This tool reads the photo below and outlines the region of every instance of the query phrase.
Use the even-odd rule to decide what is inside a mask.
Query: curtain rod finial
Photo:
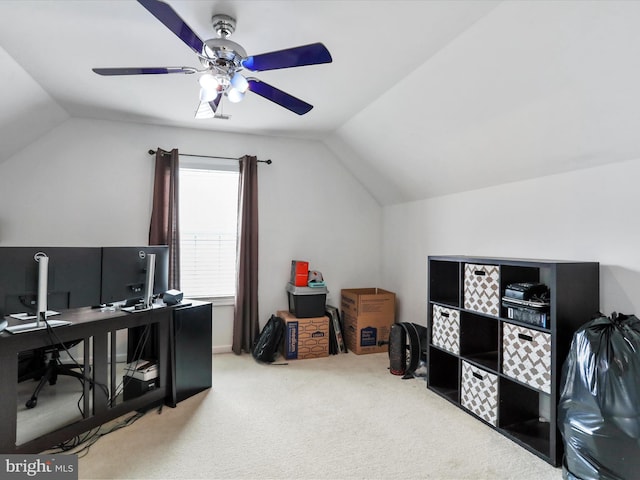
[[[269,160],[266,160],[266,162],[268,165],[272,164],[272,160],[271,159],[267,159]]]
[[[149,151],[148,149],[148,153],[151,155],[155,154],[156,152],[154,150],[150,149]]]

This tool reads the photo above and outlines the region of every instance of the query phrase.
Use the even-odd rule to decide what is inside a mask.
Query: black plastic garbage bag
[[[611,318],[603,316],[587,323],[574,334],[570,352],[563,367],[562,382],[558,412],[558,425],[564,441],[565,453],[562,478],[586,480],[625,480],[640,479],[640,321],[634,315],[620,315],[612,314]]]

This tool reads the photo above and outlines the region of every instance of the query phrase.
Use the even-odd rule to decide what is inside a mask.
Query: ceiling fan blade
[[[168,4],[158,0],[138,0],[138,2],[152,14],[187,45],[198,54],[202,54],[203,42],[183,20],[178,15]]]
[[[196,69],[189,67],[158,67],[138,68],[134,67],[132,68],[126,67],[124,68],[93,68],[92,70],[97,74],[106,76],[123,75],[159,74],[167,74],[180,73],[189,74],[196,73]]]
[[[257,79],[248,79],[249,86],[249,90],[295,113],[301,115],[308,113],[313,107],[313,106],[293,96]]]
[[[262,71],[301,66],[328,63],[332,63],[332,58],[329,51],[321,42],[307,45],[251,56],[248,57],[242,61],[242,65],[246,68],[253,71]]]

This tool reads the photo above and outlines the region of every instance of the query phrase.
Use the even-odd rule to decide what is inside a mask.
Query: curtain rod
[[[218,156],[202,155],[188,154],[179,152],[180,157],[181,156],[185,156],[205,158],[209,158],[229,160],[234,160],[239,161],[240,159],[239,158],[229,157]],[[271,158],[266,160],[257,160],[257,162],[264,163],[268,164],[269,166],[272,162]],[[151,149],[147,152],[151,155],[155,155],[156,151]]]

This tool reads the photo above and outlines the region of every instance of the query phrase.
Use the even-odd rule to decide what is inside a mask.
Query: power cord
[[[132,424],[147,413],[145,411],[137,411],[121,422],[114,425],[106,431],[104,425],[92,429],[67,441],[59,443],[46,453],[53,453],[75,454],[80,458],[88,454],[90,447],[102,437]],[[90,382],[90,385],[100,387],[109,401],[109,406],[113,406],[115,399],[123,392],[124,388],[132,377],[123,374],[123,379],[117,386],[113,395],[109,396],[109,390],[107,386],[85,375],[85,370],[73,356],[66,346],[57,335],[54,328],[47,322],[46,317],[43,313],[41,318],[45,323],[50,340],[53,345],[60,345],[76,367],[80,369],[84,380]],[[133,356],[134,362],[139,362],[150,338],[151,324],[146,324],[134,350]],[[78,401],[78,409],[84,419],[84,412],[80,406],[84,395],[84,389]],[[63,365],[59,357],[55,359],[59,365]],[[157,410],[158,415],[162,412],[162,404]],[[80,382],[84,387],[84,381],[78,378]]]
[[[58,453],[67,454],[74,454],[81,458],[87,455],[91,446],[93,446],[100,438],[120,429],[131,425],[146,414],[146,412],[136,412],[122,421],[110,427],[100,426],[57,445],[53,448],[45,452],[52,454]]]
[[[147,413],[147,411],[137,411],[121,422],[116,424],[109,428],[102,425],[57,445],[46,453],[55,453],[74,454],[81,458],[88,454],[90,447],[96,443],[101,437],[132,424]],[[140,361],[150,336],[151,324],[146,324],[142,332],[134,350],[133,356],[134,362]],[[116,388],[113,396],[109,397],[108,388],[102,384],[94,383],[104,388],[105,393],[109,399],[109,406],[113,406],[115,400],[132,377],[124,375],[122,380]],[[62,343],[64,349],[77,366],[78,363]],[[51,334],[57,338],[53,328],[47,324],[47,329],[51,331]],[[158,415],[162,412],[162,404],[157,410]],[[79,403],[84,395],[84,391],[79,400]],[[126,376],[128,380],[123,380]]]
[[[107,398],[109,397],[109,390],[106,385],[96,381],[92,378],[86,375],[84,366],[79,363],[71,353],[65,344],[57,335],[54,328],[49,324],[44,313],[41,311],[41,320],[45,323],[48,334],[52,345],[60,345],[65,352],[72,361],[73,368],[78,368],[80,371],[83,379],[77,378],[83,387],[85,381],[90,383],[90,387],[100,387]],[[83,418],[85,418],[83,409],[80,405],[84,396],[84,388],[77,402],[78,409]],[[69,365],[63,364],[58,355],[58,357],[54,359],[59,366],[69,368]]]

